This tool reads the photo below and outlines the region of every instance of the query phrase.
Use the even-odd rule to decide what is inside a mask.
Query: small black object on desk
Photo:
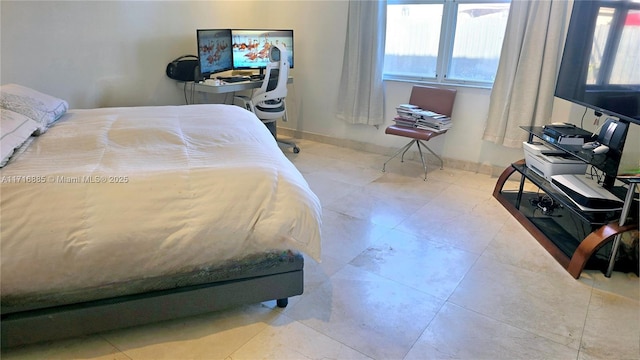
[[[218,79],[224,81],[228,83],[232,83],[246,81],[252,80],[248,77],[242,76],[231,76],[229,77],[218,77]]]

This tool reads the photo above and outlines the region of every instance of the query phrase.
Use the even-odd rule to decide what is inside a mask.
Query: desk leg
[[[635,192],[636,184],[635,182],[631,182],[625,198],[624,204],[621,213],[621,217],[619,221],[619,224],[621,227],[625,225],[626,221],[630,208],[633,203],[633,200]],[[606,277],[610,277],[614,267],[622,236],[622,233],[620,233],[615,236],[612,247],[608,267],[605,274]]]

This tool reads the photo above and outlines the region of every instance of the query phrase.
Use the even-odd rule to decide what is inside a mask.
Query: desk
[[[191,92],[191,99],[193,104],[193,93],[197,92],[201,93],[218,95],[223,94],[232,94],[236,92],[251,90],[259,88],[263,85],[264,80],[248,80],[248,81],[225,83],[221,85],[210,84],[206,84],[203,82],[177,82],[178,87],[183,89],[185,93],[185,100],[188,105],[189,101],[187,97],[187,91]],[[265,123],[270,132],[276,137],[275,119],[273,121]],[[278,142],[292,147],[294,153],[299,153],[300,150],[294,142],[278,141]],[[293,83],[293,77],[289,76],[287,81],[288,85]],[[223,103],[227,104],[226,96]],[[233,97],[231,104],[234,104]],[[282,118],[286,121],[286,116]]]
[[[177,82],[177,84],[181,89],[185,88],[192,91],[215,94],[223,94],[248,90],[262,87],[263,80],[252,80],[250,81],[246,81],[231,83],[226,83],[222,85],[218,85],[192,82]],[[289,84],[293,83],[293,77],[289,77],[288,82]]]

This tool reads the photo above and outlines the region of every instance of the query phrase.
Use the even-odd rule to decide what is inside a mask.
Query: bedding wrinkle
[[[270,179],[261,184],[265,189],[264,190],[259,188],[254,190],[251,194],[265,194],[264,198],[256,204],[255,216],[250,220],[251,226],[251,233],[254,233],[259,230],[259,225],[269,213],[274,210],[275,201],[275,197],[277,193],[278,182],[278,178],[276,170],[272,168],[266,169],[265,167],[265,172]]]
[[[112,117],[105,122],[105,131],[100,133],[96,138],[97,142],[96,147],[99,152],[99,155],[94,168],[91,172],[91,175],[93,175],[104,159],[105,154],[107,150],[107,146],[109,142],[108,137],[109,139],[109,134],[113,127],[114,122],[117,121],[117,117]]]
[[[216,235],[204,230],[197,231],[198,228],[207,229],[206,226],[199,227],[194,224],[193,220],[197,215],[198,211],[196,201],[197,196],[191,176],[186,177],[184,194],[187,198],[184,210],[185,214],[182,228],[177,232],[173,232],[168,238],[163,241],[162,248],[162,253],[179,253],[182,245],[190,242],[189,237],[205,239],[213,243]],[[202,147],[208,145],[204,143],[198,145],[192,137],[185,133],[185,119],[179,117],[177,122],[179,131],[180,139],[182,143],[187,166],[190,169],[194,167],[193,156],[198,146]],[[191,254],[188,258],[183,259],[183,264],[196,264],[200,266],[207,263],[207,255],[202,258],[197,258],[203,253]],[[164,261],[163,256],[158,256],[156,261]]]

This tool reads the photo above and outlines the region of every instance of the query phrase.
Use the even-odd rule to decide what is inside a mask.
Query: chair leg
[[[438,155],[431,149],[422,141],[417,139],[414,139],[406,145],[400,149],[390,158],[386,161],[383,165],[382,171],[385,172],[386,164],[401,153],[402,153],[401,158],[401,162],[403,162],[405,154],[415,142],[417,146],[423,167],[424,171],[424,179],[426,182],[427,176],[427,168],[426,164],[422,150],[422,146],[426,149],[440,161],[440,169],[443,169],[443,159]]]
[[[385,172],[386,164],[394,158],[401,153],[402,153],[401,162],[403,162],[403,157],[404,155],[407,151],[413,144],[417,140],[413,140],[400,149],[390,158],[383,164],[382,172]]]
[[[301,149],[297,146],[295,142],[290,141],[286,141],[278,139],[276,121],[271,121],[273,122],[268,122],[264,123],[265,125],[270,131],[276,140],[278,144],[286,146],[291,147],[294,153],[299,153]]]
[[[441,157],[439,156],[425,144],[422,141],[418,140],[425,148],[439,160],[441,164],[440,168],[442,171],[443,167],[443,161]]]
[[[276,139],[277,143],[283,145],[290,147],[292,147],[292,149],[294,153],[298,153],[300,152],[300,148],[297,146],[295,142],[287,141]]]
[[[407,146],[406,145],[403,152],[402,153],[401,158],[401,162],[404,162],[404,156],[409,149],[410,149],[414,142],[415,143],[417,144],[417,142],[416,140],[412,140]]]
[[[421,148],[421,141],[417,140],[416,143],[419,153],[421,161],[423,166],[424,172],[424,179],[422,180],[426,181],[427,177],[427,167],[425,163],[424,157]]]

